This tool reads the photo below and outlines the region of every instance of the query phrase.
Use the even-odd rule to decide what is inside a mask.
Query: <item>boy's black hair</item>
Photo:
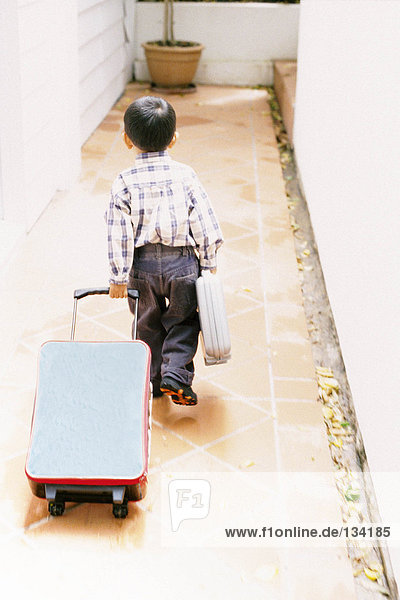
[[[145,152],[153,152],[165,150],[171,142],[176,129],[176,115],[174,109],[165,99],[157,97],[147,96],[138,99],[131,103],[125,112],[124,119],[125,132],[136,147]]]

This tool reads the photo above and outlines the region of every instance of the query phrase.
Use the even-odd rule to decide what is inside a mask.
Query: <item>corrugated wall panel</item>
[[[120,21],[118,21],[100,36],[97,36],[80,48],[79,55],[79,71],[80,81],[83,82],[88,75],[118,49],[123,48],[124,42],[124,35],[122,30]]]
[[[118,48],[102,62],[96,66],[80,84],[80,105],[81,113],[85,112],[98,97],[104,92],[111,82],[115,80],[120,75],[122,71],[120,68],[121,63],[124,59],[124,52],[122,48]]]
[[[124,90],[125,80],[124,73],[120,72],[109,84],[88,108],[86,111],[81,114],[81,133],[82,139],[86,140],[99,124],[98,115],[106,115],[109,109],[114,103],[116,98],[115,93],[116,89]]]
[[[78,7],[78,30],[79,50],[80,104],[81,140],[82,144],[105,116],[113,104],[122,93],[126,82],[126,55],[124,31],[123,27],[124,11],[123,0],[106,0],[102,2],[94,0],[79,0]]]
[[[90,40],[98,35],[102,35],[108,28],[118,21],[122,21],[123,17],[123,4],[122,0],[107,0],[105,1],[94,5],[89,9],[83,11],[79,11],[78,36],[79,47],[81,47]]]

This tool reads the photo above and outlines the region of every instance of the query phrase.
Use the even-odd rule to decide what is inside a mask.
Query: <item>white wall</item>
[[[396,0],[353,0],[347,3],[340,0],[302,0],[300,22],[294,141],[295,150],[309,208],[350,384],[371,470],[394,472],[392,492],[399,494],[400,436],[398,432],[400,420],[400,251],[399,236],[400,214],[400,126],[399,109],[400,87],[400,2]],[[390,491],[381,489],[376,481],[379,504],[384,519],[396,506],[398,522],[398,505]]]
[[[50,0],[15,0],[2,4],[1,37],[4,45],[0,60],[1,85],[0,128],[2,142],[1,147],[1,183],[3,194],[3,219],[20,224],[28,230],[39,216],[58,187],[63,188],[79,171],[79,155],[73,151],[78,141],[78,123],[75,117],[78,94],[74,86],[77,67],[73,51],[76,40],[75,16],[76,6],[74,0],[56,5]]]
[[[80,174],[80,146],[101,121],[122,92],[125,84],[132,76],[133,58],[134,0],[24,0],[8,0],[2,3],[0,25],[0,265],[5,262],[16,241],[32,227],[57,190],[69,188]]]
[[[14,140],[21,136],[21,86],[18,32],[18,7],[16,3],[9,3],[0,20],[0,136],[1,196],[2,204],[0,214],[1,219],[17,219],[21,206],[23,186],[19,176],[19,170],[20,144]],[[6,199],[14,197],[14,206],[10,206]]]
[[[265,4],[249,3],[179,2],[174,5],[175,25],[175,38],[179,40],[188,40],[203,43],[205,46],[195,79],[196,83],[215,84],[231,84],[242,85],[273,84],[273,68],[272,61],[281,58],[296,58],[299,5]],[[135,40],[135,75],[138,80],[148,80],[149,76],[141,43],[162,38],[163,10],[163,3],[139,2],[136,5]]]
[[[132,76],[132,68],[128,61],[128,54],[126,49],[124,0],[78,0],[79,79],[81,143],[85,141],[107,113],[115,101],[123,92],[125,84]],[[126,7],[132,20],[132,2],[127,2]],[[127,25],[127,29],[134,27],[131,19]]]

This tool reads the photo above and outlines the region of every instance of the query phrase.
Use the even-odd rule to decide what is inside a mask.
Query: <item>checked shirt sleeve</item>
[[[189,217],[191,232],[196,244],[196,247],[199,253],[200,265],[201,269],[211,269],[216,267],[216,252],[223,242],[223,238],[221,230],[215,214],[207,194],[200,182],[195,173],[193,171],[193,176],[189,184],[189,195],[192,207]]]
[[[133,249],[134,245],[133,232],[131,218],[131,199],[122,177],[118,176],[112,187],[109,205],[105,215],[108,232],[108,255],[110,267],[110,283],[123,284],[127,282],[133,259]]]

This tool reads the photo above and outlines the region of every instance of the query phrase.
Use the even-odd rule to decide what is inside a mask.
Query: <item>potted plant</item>
[[[194,91],[195,87],[192,81],[196,72],[201,53],[204,47],[201,43],[175,40],[174,33],[174,23],[173,19],[174,15],[174,0],[164,0],[164,24],[163,39],[161,40],[147,42],[142,44],[145,52],[147,63],[153,86],[168,91],[173,91],[177,89],[181,92],[186,91]]]

